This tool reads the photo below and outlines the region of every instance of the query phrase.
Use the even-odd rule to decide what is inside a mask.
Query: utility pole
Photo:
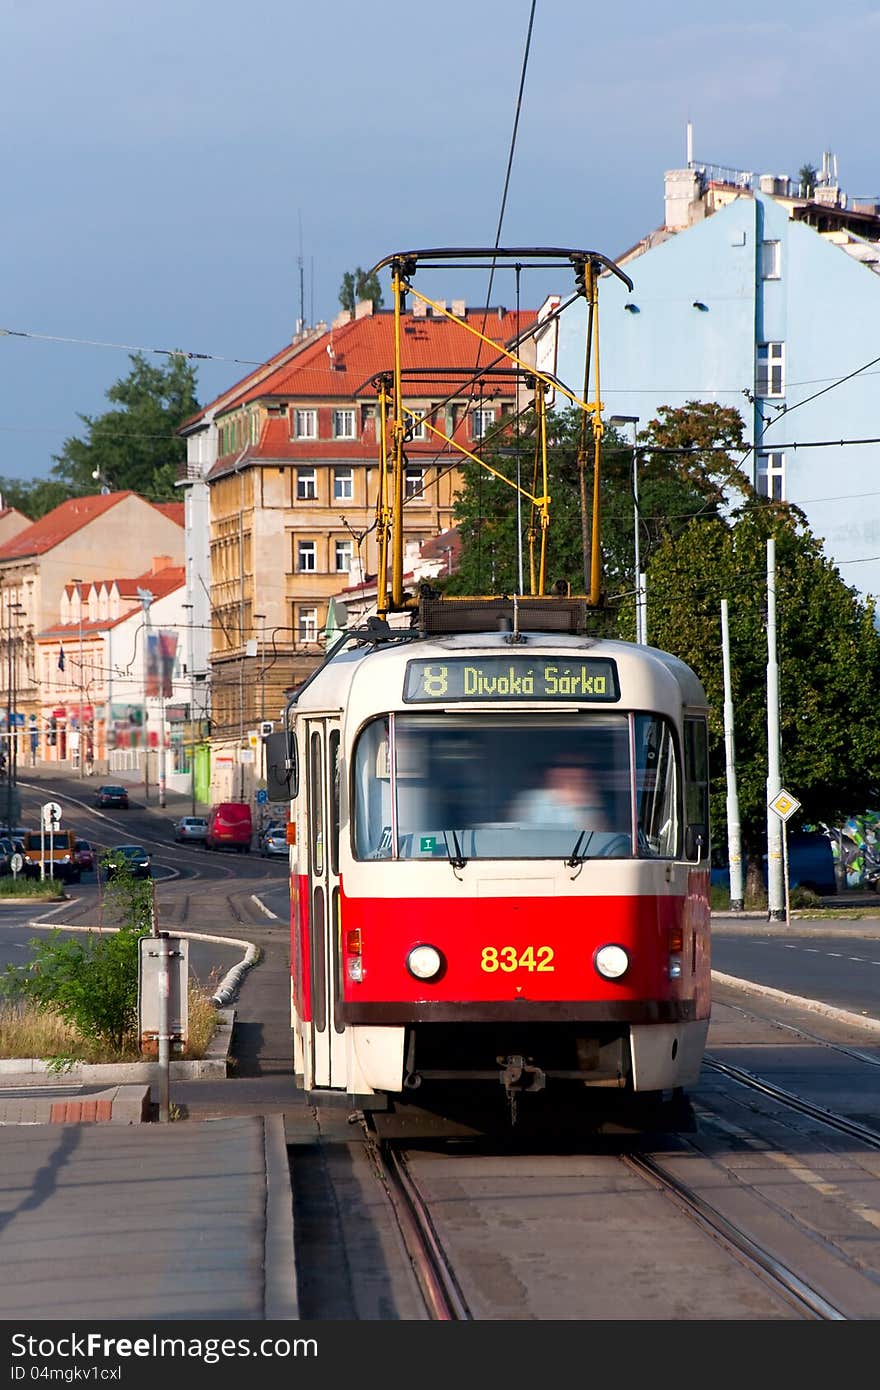
[[[640,417],[626,416],[612,416],[608,421],[613,426],[632,425],[632,481],[634,505],[634,555],[635,589],[636,643],[647,644],[647,624],[646,599],[640,561],[640,522],[638,496],[638,475],[637,428]]]
[[[82,580],[76,578],[72,581],[77,587],[79,623],[79,715],[78,720],[79,742],[78,748],[79,766],[79,775],[82,779],[85,774],[85,745],[84,712],[84,665],[83,640]]]
[[[187,657],[190,680],[190,706],[189,710],[191,783],[191,815],[196,816],[196,779],[195,756],[196,747],[195,732],[195,672],[193,651],[194,643],[193,616],[194,605],[190,603],[184,603],[180,606],[189,612],[188,625]]]
[[[741,911],[744,906],[744,894],[741,833],[736,775],[734,731],[734,716],[731,690],[728,609],[728,601],[722,598],[721,605],[724,707],[724,728],[727,796],[726,801],[727,818],[730,910]]]
[[[770,808],[770,803],[782,789],[781,772],[779,708],[779,680],[777,659],[775,539],[767,538],[767,717],[768,771],[766,787],[767,793],[767,848],[768,920],[783,920],[785,916],[782,851],[782,823],[777,813]]]

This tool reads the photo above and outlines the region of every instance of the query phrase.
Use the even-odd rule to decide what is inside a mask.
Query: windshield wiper
[[[456,830],[451,830],[455,852],[454,856],[450,851],[449,844],[449,839],[446,831],[443,832],[446,848],[448,860],[451,866],[455,869],[459,869],[465,867],[468,861],[462,854],[461,849]]]
[[[595,832],[591,831],[582,830],[579,835],[569,858],[565,860],[566,867],[575,868],[584,862],[589,844]],[[583,846],[583,851],[579,853],[581,849],[581,845],[586,835],[587,839]]]

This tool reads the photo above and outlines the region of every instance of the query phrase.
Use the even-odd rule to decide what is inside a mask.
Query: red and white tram
[[[515,631],[394,631],[381,622],[351,633],[288,705],[286,733],[275,736],[275,772],[288,780],[291,820],[291,1004],[295,1073],[312,1100],[338,1093],[356,1107],[406,1114],[407,1107],[470,1119],[479,1128],[538,1107],[600,1112],[602,1100],[678,1093],[699,1075],[710,1015],[710,953],[707,700],[691,668],[661,650],[564,631],[540,631],[553,600]],[[551,763],[589,769],[602,810],[529,811],[527,796]]]

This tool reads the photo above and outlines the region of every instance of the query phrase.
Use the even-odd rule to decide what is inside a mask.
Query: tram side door
[[[306,719],[308,821],[309,961],[311,1016],[304,1060],[306,1088],[346,1088],[344,1037],[336,1024],[335,998],[341,946],[339,935],[339,775],[340,731],[338,721],[328,718]]]

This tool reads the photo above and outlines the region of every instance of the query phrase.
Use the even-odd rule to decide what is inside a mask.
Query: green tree
[[[798,174],[798,179],[802,196],[808,199],[812,198],[814,194],[818,175],[818,171],[816,167],[809,162],[800,167]]]
[[[371,300],[375,309],[380,309],[383,305],[383,295],[377,273],[367,274],[360,266],[353,271],[344,273],[338,297],[342,308],[354,315],[357,302],[361,300]]]
[[[767,733],[766,728],[766,584],[767,538],[776,538],[777,632],[780,696],[781,765],[784,784],[801,801],[803,822],[837,824],[856,808],[874,803],[880,786],[880,727],[876,715],[876,693],[880,685],[880,641],[873,604],[863,602],[824,555],[798,508],[765,501],[750,504],[729,522],[719,517],[693,520],[681,535],[667,538],[653,556],[649,594],[650,642],[684,659],[702,679],[710,701],[713,833],[716,840],[725,839],[725,775],[720,601],[728,598],[738,792],[745,850],[753,862],[763,850],[766,830]]]
[[[743,421],[736,409],[692,401],[682,408],[664,407],[637,439],[638,509],[640,564],[648,570],[653,551],[665,538],[683,532],[695,515],[717,515],[734,487],[749,494],[750,487],[725,451],[742,448]],[[492,477],[476,463],[467,462],[462,466],[463,485],[456,499],[456,519],[463,540],[459,570],[447,587],[450,592],[466,594],[513,592],[518,584],[517,547],[517,502],[515,489]],[[559,579],[578,594],[587,591],[581,504],[581,467],[584,459],[589,534],[592,505],[593,441],[589,422],[584,434],[582,412],[576,407],[552,412],[548,421],[548,466],[551,519],[548,547],[547,588]],[[613,427],[602,435],[600,541],[606,612],[595,616],[594,630],[631,638],[635,632],[634,574],[636,518],[632,448]],[[535,484],[534,420],[527,416],[497,432],[484,450],[485,460],[511,481],[518,479],[536,497],[541,490]],[[530,590],[528,538],[532,507],[525,498],[521,503],[524,588]]]
[[[118,380],[105,394],[115,408],[97,417],[79,415],[87,429],[87,438],[67,438],[50,474],[64,489],[64,496],[80,496],[95,492],[101,479],[115,491],[129,489],[153,501],[173,500],[176,465],[186,457],[185,441],[175,437],[175,431],[190,416],[198,411],[195,368],[181,355],[172,356],[165,365],[153,365],[140,353],[129,354],[133,369],[126,378]]]

